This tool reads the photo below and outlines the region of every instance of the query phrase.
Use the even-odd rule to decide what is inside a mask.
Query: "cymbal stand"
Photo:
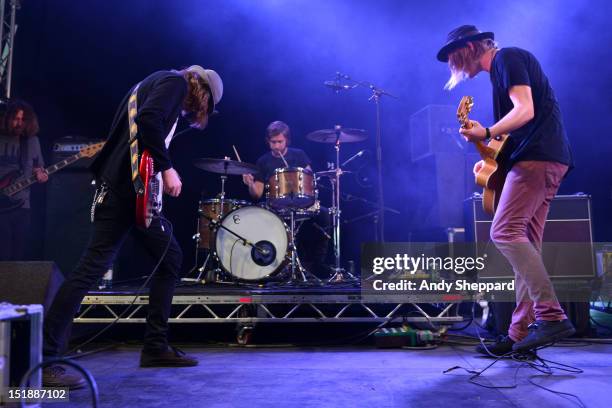
[[[219,266],[217,261],[217,267],[207,272],[206,270],[209,261],[213,263],[216,259],[216,256],[212,254],[212,250],[209,249],[203,264],[197,269],[199,273],[195,278],[182,278],[181,281],[188,282],[193,282],[205,284],[211,282],[220,282],[219,278],[223,273],[222,269]],[[226,172],[220,175],[221,185],[221,191],[217,196],[219,200],[219,213],[218,217],[219,219],[223,218],[224,212],[225,188],[225,184],[228,177],[227,170],[227,164],[225,164]],[[202,215],[209,220],[209,229],[219,228],[215,226],[213,219],[201,213],[199,208],[198,213],[198,232],[191,237],[196,241],[196,266],[189,272],[191,273],[197,266],[197,253],[201,239],[200,232],[200,219]],[[206,278],[202,280],[202,275],[206,272]]]
[[[330,211],[332,214],[334,258],[335,258],[334,272],[328,281],[331,282],[337,282],[356,281],[357,279],[354,275],[341,267],[341,240],[340,227],[341,223],[340,194],[340,177],[342,173],[340,166],[340,144],[341,126],[337,124],[334,128],[336,133],[336,141],[334,146],[336,154],[335,177],[331,179],[332,183],[332,207]]]
[[[319,285],[323,283],[319,278],[303,267],[299,258],[297,251],[297,247],[295,243],[296,232],[295,223],[295,215],[296,209],[292,208],[290,210],[290,236],[289,249],[291,253],[290,260],[291,276],[287,284],[301,284],[313,281]]]

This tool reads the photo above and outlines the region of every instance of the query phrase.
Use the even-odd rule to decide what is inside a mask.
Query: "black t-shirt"
[[[271,176],[274,175],[275,169],[287,167],[280,157],[273,156],[271,152],[267,152],[257,160],[256,164],[259,171],[255,176],[255,180],[266,184]],[[290,167],[302,167],[304,168],[311,165],[311,161],[303,150],[289,147],[284,157]]]
[[[510,165],[520,161],[534,160],[539,161],[554,161],[573,167],[573,161],[558,102],[548,80],[536,58],[528,51],[518,48],[502,48],[496,54],[492,62],[490,76],[493,87],[493,99],[495,120],[498,121],[503,117],[514,107],[508,92],[512,86],[521,85],[528,85],[531,89],[534,107],[534,118],[521,127],[511,132],[510,139],[512,152],[510,156]]]

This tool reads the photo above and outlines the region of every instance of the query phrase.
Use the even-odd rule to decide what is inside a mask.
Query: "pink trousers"
[[[527,326],[535,320],[553,321],[567,318],[558,301],[541,256],[543,231],[550,204],[556,193],[568,167],[562,163],[543,161],[523,161],[515,164],[508,173],[491,228],[491,239],[513,267],[515,278],[516,301],[517,305],[513,313],[509,333],[510,338],[515,342],[523,339],[528,333]]]

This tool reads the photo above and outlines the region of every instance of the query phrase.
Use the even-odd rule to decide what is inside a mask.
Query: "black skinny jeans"
[[[84,296],[112,264],[127,235],[131,231],[153,257],[157,260],[163,253],[170,239],[168,250],[159,268],[150,280],[149,301],[144,342],[144,350],[150,352],[165,351],[167,347],[168,320],[170,312],[172,299],[182,260],[182,253],[166,221],[155,218],[148,229],[137,227],[134,220],[135,199],[125,199],[108,190],[103,201],[96,206],[92,235],[90,241],[77,266],[59,289],[50,308],[45,317],[43,332],[44,337],[43,354],[48,358],[60,356],[65,350],[68,341],[67,334]]]

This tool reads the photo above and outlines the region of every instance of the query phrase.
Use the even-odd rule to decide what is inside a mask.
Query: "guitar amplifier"
[[[573,195],[557,195],[551,203],[543,235],[543,249],[542,254],[545,265],[551,278],[564,279],[591,279],[595,277],[595,267],[592,235],[591,196],[580,193]],[[495,256],[496,271],[489,272],[483,271],[479,274],[479,278],[513,278],[514,274],[510,265],[490,241],[490,230],[493,217],[482,210],[482,198],[478,193],[465,200],[465,230],[466,241],[484,244],[489,243],[486,247],[487,257]],[[481,249],[486,245],[476,245]]]
[[[97,139],[89,139],[78,136],[65,136],[55,141],[52,148],[52,163],[58,162],[76,154],[82,149],[90,145],[104,141]],[[80,170],[88,169],[95,157],[92,158],[84,157],[71,164],[70,166],[65,168],[63,171]]]

